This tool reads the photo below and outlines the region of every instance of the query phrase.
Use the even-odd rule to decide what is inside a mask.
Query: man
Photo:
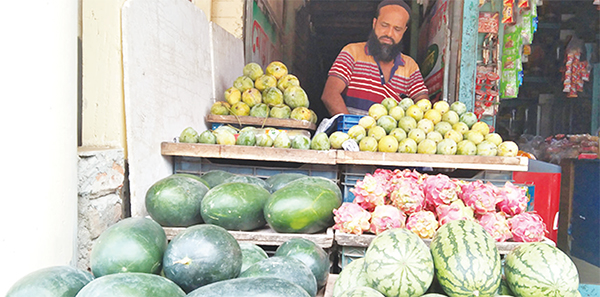
[[[373,27],[367,42],[353,43],[345,46],[330,69],[322,96],[322,100],[330,115],[342,114],[367,114],[369,107],[375,103],[380,103],[384,98],[392,97],[398,101],[407,96],[416,101],[424,98],[428,99],[428,91],[423,82],[423,78],[415,61],[408,56],[401,53],[401,40],[406,31],[410,17],[410,7],[403,0],[383,0],[378,6],[377,15],[373,20]]]

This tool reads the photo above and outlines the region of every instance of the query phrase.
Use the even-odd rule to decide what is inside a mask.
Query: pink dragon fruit
[[[437,230],[439,225],[434,213],[426,210],[422,210],[414,213],[409,216],[406,223],[406,228],[412,231],[417,234],[421,238],[432,238]]]
[[[508,222],[505,213],[501,212],[488,212],[478,217],[478,222],[484,229],[488,231],[491,236],[498,242],[503,242],[511,238],[512,236]]]
[[[498,210],[503,212],[512,217],[516,215],[526,211],[527,205],[529,199],[526,194],[526,190],[514,185],[510,181],[506,181],[504,187],[500,188],[497,194],[500,200],[496,206]]]
[[[347,233],[359,235],[363,233],[364,231],[368,231],[370,227],[369,221],[371,217],[370,213],[357,204],[353,203],[345,202],[338,208],[333,210],[335,224],[333,228],[342,232]]]
[[[354,188],[349,190],[355,195],[354,203],[356,203],[366,210],[371,211],[377,206],[386,204],[385,200],[388,193],[387,181],[385,175],[379,174],[378,176],[367,173],[363,179],[364,180],[358,180]]]
[[[532,212],[524,212],[509,219],[508,218],[508,222],[514,241],[521,242],[537,242],[542,241],[546,232],[546,226],[541,216],[536,213]]]
[[[427,177],[427,174],[422,174],[418,172],[415,170],[403,169],[405,170],[396,169],[390,174],[389,179],[391,184],[395,184],[399,181],[409,179],[415,182],[422,183],[425,178]]]
[[[445,204],[449,204],[458,199],[461,188],[455,183],[446,175],[442,174],[439,174],[434,176],[428,176],[424,181],[424,188],[426,203],[431,209],[436,209],[438,205]]]
[[[485,184],[479,180],[470,183],[462,186],[462,199],[465,205],[469,206],[473,209],[476,214],[483,214],[489,212],[495,212],[497,202],[499,202],[499,199],[496,195],[497,187],[490,183],[489,182]]]
[[[454,200],[450,205],[442,204],[438,205],[436,209],[439,221],[440,226],[452,221],[459,220],[474,220],[473,209],[466,206],[462,200]]]
[[[390,200],[391,204],[399,209],[408,215],[423,209],[425,201],[425,197],[424,192],[422,188],[422,184],[420,184],[416,181],[412,179],[402,179],[396,181],[394,188],[390,194]]]
[[[378,234],[386,230],[396,228],[404,228],[406,220],[406,215],[401,211],[397,208],[391,205],[378,205],[375,209],[371,214],[371,220],[370,231],[373,233]]]

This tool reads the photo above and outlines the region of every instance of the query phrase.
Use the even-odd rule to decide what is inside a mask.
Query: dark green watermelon
[[[325,250],[314,242],[304,238],[293,238],[288,240],[278,247],[275,253],[275,256],[289,256],[297,259],[301,261],[309,267],[316,279],[319,288],[325,285],[329,276],[330,266],[329,256]]]
[[[330,179],[322,177],[316,176],[308,176],[301,178],[291,182],[291,183],[287,185],[299,184],[307,186],[319,185],[331,190],[337,195],[341,203],[343,200],[343,196],[340,188],[335,182]]]
[[[228,178],[235,175],[236,174],[232,173],[222,170],[212,170],[203,174],[201,177],[204,180],[209,184],[209,188],[212,188],[222,183]]]
[[[251,265],[250,267],[240,274],[239,278],[249,277],[272,276],[282,278],[299,285],[311,296],[314,297],[317,292],[317,285],[316,280],[309,267],[299,260],[298,259],[286,256],[274,256]]]
[[[147,211],[152,218],[162,226],[169,227],[185,227],[197,224],[202,223],[201,208],[201,201],[209,189],[205,184],[199,181],[200,177],[194,178],[189,174],[174,174],[158,181],[153,184],[148,190],[145,197],[145,204]]]
[[[187,297],[244,297],[248,296],[267,297],[311,297],[301,286],[282,278],[270,276],[263,277],[239,278],[217,282],[198,288],[187,295]]]
[[[295,181],[271,194],[265,206],[264,211],[265,217],[268,223],[276,232],[285,233],[315,233],[320,232],[333,225],[333,210],[339,208],[342,202],[337,193],[316,183],[313,184]]]
[[[191,178],[201,182],[207,186],[208,188],[209,186],[208,182],[203,179],[203,178],[199,176],[194,174],[184,173],[177,173],[172,175],[177,176],[183,176]]]
[[[185,292],[174,283],[168,279],[158,275],[143,273],[118,273],[97,278],[84,287],[76,297],[168,297],[181,297],[186,296]]]
[[[267,253],[259,246],[253,243],[249,242],[239,242],[240,247],[242,252],[242,256],[243,260],[242,265],[241,272],[245,271],[247,268],[257,262],[268,258]]]
[[[266,223],[263,211],[264,206],[270,195],[268,191],[261,187],[253,184],[236,182],[232,183],[224,183],[216,186],[208,191],[202,202],[201,209],[201,213],[203,220],[207,223],[217,225],[229,230],[253,230],[264,226]]]
[[[273,192],[281,188],[291,182],[300,178],[307,177],[307,175],[306,174],[296,173],[280,173],[269,177],[265,181],[269,184],[271,188],[271,192]]]
[[[154,221],[148,218],[126,218],[112,225],[101,234],[93,246],[90,257],[90,261],[92,272],[95,277],[99,277],[110,274],[126,272],[141,272],[158,274],[161,269],[162,259],[167,246],[167,241],[165,233],[162,227]]]
[[[215,282],[237,277],[240,272],[242,264],[242,252],[238,243],[234,237],[223,228],[218,226],[206,224],[202,224],[189,227],[182,231],[172,239],[164,255],[163,262],[164,266],[163,271],[165,276],[173,281],[181,287],[184,291],[189,292],[199,287]]]
[[[264,180],[260,178],[252,176],[236,175],[226,179],[223,183],[239,182],[253,184],[263,187],[265,190],[270,191],[271,189],[270,185]]]
[[[74,297],[86,285],[93,280],[93,276],[86,271],[69,266],[53,266],[35,271],[19,279],[9,290],[6,297],[29,297],[33,296],[40,297]]]

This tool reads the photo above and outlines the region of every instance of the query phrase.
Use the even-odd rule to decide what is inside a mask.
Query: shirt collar
[[[397,69],[400,66],[405,66],[405,62],[402,56],[402,53],[399,53],[394,60],[394,65],[393,69]],[[368,47],[368,43],[365,43],[364,50],[365,50],[365,54],[370,55]],[[376,62],[378,62],[377,60]]]

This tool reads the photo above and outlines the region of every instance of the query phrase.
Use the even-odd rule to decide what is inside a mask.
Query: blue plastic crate
[[[600,285],[596,284],[580,284],[579,287],[579,291],[582,297],[589,297],[596,296],[594,297],[600,296]]]
[[[341,116],[337,118],[337,129],[338,131],[347,132],[352,126],[357,125],[359,121],[363,116],[361,115],[341,115]]]
[[[367,247],[342,246],[340,246],[338,253],[338,265],[341,270],[354,260],[359,259],[364,257]]]

